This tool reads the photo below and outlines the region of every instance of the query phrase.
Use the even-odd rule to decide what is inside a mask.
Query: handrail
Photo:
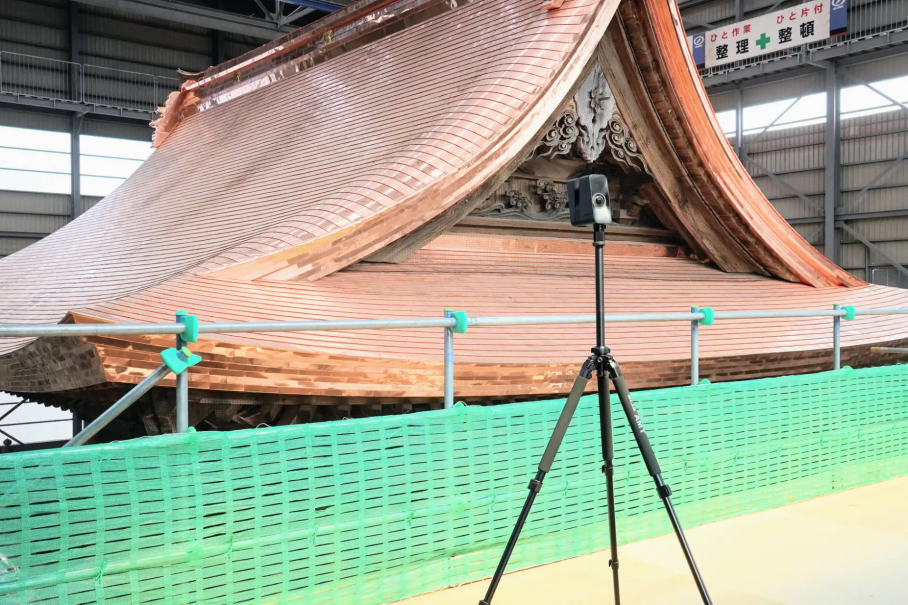
[[[76,63],[9,51],[0,51],[0,93],[96,106],[104,106],[153,114],[156,107],[163,105],[170,93],[180,89],[180,79],[83,63]]]
[[[198,333],[242,333],[405,329],[455,327],[455,318],[421,318],[354,320],[251,321],[247,322],[199,322]],[[0,338],[29,337],[102,336],[127,335],[176,335],[184,333],[185,325],[178,323],[110,323],[106,324],[18,324],[0,325]],[[549,325],[595,323],[595,314],[549,315],[468,317],[468,326],[481,327],[517,325]],[[811,317],[844,317],[846,310],[824,310],[724,311],[714,311],[715,320]],[[606,314],[603,319],[608,323],[702,321],[706,316],[701,312],[678,312],[671,313]],[[866,316],[908,314],[908,309],[855,309],[855,315]]]
[[[444,398],[446,409],[454,406],[454,333],[472,327],[579,324],[596,322],[596,314],[471,317],[447,309],[443,317],[423,318],[227,322],[199,322],[197,332],[210,334],[280,332],[441,328],[445,330],[444,366],[445,378]],[[699,324],[712,325],[715,320],[833,317],[833,369],[839,369],[841,356],[840,331],[841,320],[864,316],[908,315],[908,308],[861,309],[837,304],[831,309],[801,310],[718,311],[709,308],[692,307],[690,312],[656,313],[606,314],[603,321],[610,323],[660,322],[687,321],[691,326],[691,385],[699,384]],[[186,323],[179,321],[163,323],[41,324],[0,325],[0,338],[25,337],[61,337],[139,335],[177,335],[177,349],[183,345],[180,335],[188,329]],[[71,446],[84,443],[170,373],[165,364],[157,369],[65,445]],[[177,375],[178,431],[187,431],[188,405],[188,376],[184,367]],[[874,352],[896,352],[884,347],[874,347]],[[467,321],[458,327],[457,314]]]

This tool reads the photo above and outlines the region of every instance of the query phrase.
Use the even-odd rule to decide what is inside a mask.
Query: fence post
[[[176,433],[186,433],[188,429],[188,368],[176,375]],[[181,336],[175,334],[176,346],[176,350],[180,351],[185,344]],[[182,316],[177,314],[176,319],[177,323],[182,323]]]
[[[833,370],[839,370],[841,366],[841,353],[840,332],[841,316],[833,316]],[[841,305],[837,303],[833,305],[833,309],[837,310],[841,309]]]
[[[454,333],[452,327],[446,327],[444,334],[444,408],[449,409],[453,408],[454,400],[454,377],[453,373],[454,355]],[[454,312],[450,309],[446,309],[443,315],[447,318],[453,318]]]
[[[691,385],[697,385],[699,381],[699,319],[691,319]],[[698,313],[700,308],[694,305],[691,309],[691,313]]]

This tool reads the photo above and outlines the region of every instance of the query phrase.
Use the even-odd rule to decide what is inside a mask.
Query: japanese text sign
[[[713,67],[828,38],[847,32],[847,0],[815,0],[779,11],[728,25],[689,37],[689,43],[696,64],[700,67]]]

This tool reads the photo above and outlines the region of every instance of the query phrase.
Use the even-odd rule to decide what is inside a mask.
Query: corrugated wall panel
[[[0,106],[0,126],[5,126],[19,128],[26,128],[55,131],[60,132],[68,132],[71,127],[71,122],[69,118],[62,115],[48,114],[26,111],[13,110]]]
[[[0,5],[0,19],[8,19],[25,23],[33,23],[61,29],[67,28],[69,23],[68,8],[61,3],[58,7],[48,3],[29,2],[24,0],[1,0]]]
[[[88,14],[111,17],[121,21],[148,25],[174,31],[193,33],[200,35],[207,35],[211,33],[209,29],[188,24],[146,16],[126,11],[102,7],[94,6],[81,5],[80,9],[83,14]],[[207,3],[189,2],[189,4],[193,4],[211,7]]]
[[[8,42],[0,40],[0,51],[4,51],[55,60],[66,61],[70,58],[68,51],[60,50],[55,50],[47,48],[23,43],[13,42]]]
[[[822,226],[810,224],[798,225],[794,226],[795,231],[809,243],[817,249],[821,254],[824,251],[823,232]]]
[[[822,155],[823,145],[825,138],[824,124],[813,124],[807,126],[793,127],[749,134],[745,135],[745,141],[751,153],[760,153],[775,150],[789,150],[795,148],[814,146],[813,152]]]
[[[83,34],[127,41],[141,44],[154,45],[162,49],[171,49],[210,56],[212,52],[212,35],[207,29],[202,32],[194,31],[190,32],[177,30],[172,27],[164,27],[154,24],[140,23],[133,20],[127,21],[109,16],[90,13],[83,13],[81,19],[81,30]]]
[[[0,212],[0,231],[16,233],[41,234],[49,234],[62,227],[69,221],[69,217],[11,213]]]
[[[859,202],[855,203],[858,198],[858,191],[843,192],[841,196],[841,205],[845,213],[879,212],[883,211],[904,210],[908,207],[908,187],[894,187],[890,188],[873,189],[866,192]],[[908,240],[908,230],[902,235]]]
[[[787,219],[816,217],[823,215],[820,210],[799,197],[784,197],[770,200],[772,204],[781,215]],[[822,208],[823,200],[823,196],[806,196],[810,201]]]
[[[715,27],[723,23],[729,23],[735,21],[735,2],[731,0],[716,0],[680,10],[688,32],[704,30],[703,28],[688,21],[694,19],[701,22],[712,23]],[[752,18],[774,6],[787,6],[790,2],[784,5],[778,4],[773,0],[746,0],[743,6],[746,18]]]
[[[902,110],[890,111],[857,118],[844,120],[841,125],[843,140],[874,135],[908,131],[908,111]],[[906,63],[908,63],[908,57],[905,57]],[[908,70],[908,64],[905,69]]]
[[[864,219],[852,221],[851,226],[865,238],[877,244],[882,250],[902,263],[908,263],[908,241],[905,240],[908,233],[908,217],[895,217],[880,219]],[[846,232],[842,237],[843,242],[855,241],[855,238]]]
[[[83,205],[86,211],[91,208],[99,202],[103,197],[87,196],[82,196]]]
[[[177,77],[176,68],[191,71],[202,71],[211,65],[211,55],[164,48],[139,43],[113,39],[91,35],[84,35],[82,41],[82,51],[83,63],[101,65],[114,68],[138,71],[173,78]]]
[[[861,242],[847,241],[843,241],[840,247],[841,265],[857,276],[866,279],[864,270],[865,264],[868,259],[866,255],[867,253],[865,246]]]
[[[825,147],[821,145],[814,145],[776,150],[768,152],[755,152],[749,149],[748,156],[775,174],[785,174],[791,172],[801,172],[822,169],[825,164]],[[752,162],[744,162],[752,177],[763,173],[762,169]]]
[[[38,239],[30,238],[6,237],[0,235],[0,256],[7,256],[16,252],[39,240]]]
[[[153,130],[150,126],[137,122],[124,123],[95,120],[85,120],[82,126],[81,133],[87,135],[136,140],[141,141],[147,141],[150,145],[152,138]]]
[[[7,43],[14,43],[57,50],[64,50],[68,48],[68,36],[66,31],[61,29],[0,18],[0,39]]]
[[[844,140],[842,144],[842,163],[846,165],[875,162],[889,160],[896,158],[908,148],[908,132],[898,132],[900,133],[887,134],[864,138]]]
[[[796,172],[784,174],[777,174],[778,178],[787,185],[787,187],[767,176],[755,176],[754,180],[768,199],[772,200],[790,197],[795,193],[788,187],[792,187],[809,198],[818,195],[822,198],[824,191],[824,173],[820,171],[809,171],[805,172]]]
[[[866,81],[871,82],[897,77],[905,75],[905,69],[906,57],[903,55],[895,55],[890,57],[858,64],[849,67],[848,71],[860,77]],[[860,83],[853,79],[846,77],[844,81],[846,86],[852,86]],[[907,17],[903,15],[903,20]]]
[[[728,92],[710,95],[709,98],[714,111],[717,113],[724,111],[735,109],[737,101],[737,93],[733,92]]]
[[[8,191],[0,191],[0,213],[11,213],[37,215],[49,215],[70,217],[71,212],[71,195],[28,192]],[[7,231],[5,223],[0,229],[0,231]]]
[[[234,40],[226,39],[224,42],[224,52],[227,57],[238,57],[258,47],[248,43],[239,42]]]
[[[841,190],[846,191],[858,191],[868,185],[881,175],[885,174],[873,188],[904,186],[908,186],[908,162],[903,161],[893,167],[892,161],[847,166],[843,166],[842,173]]]
[[[763,85],[745,88],[743,92],[743,98],[745,107],[788,99],[793,99],[798,97],[825,91],[825,73],[817,72],[804,76],[791,78]]]

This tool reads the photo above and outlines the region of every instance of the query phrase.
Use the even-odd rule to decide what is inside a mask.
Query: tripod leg
[[[609,566],[612,571],[613,578],[614,600],[615,605],[620,605],[620,595],[619,584],[616,517],[613,480],[614,470],[614,460],[613,436],[608,381],[605,358],[599,356],[597,363],[598,397],[600,421],[601,441],[603,453],[603,471],[605,475],[610,543],[610,555]]]
[[[692,574],[704,604],[713,605],[700,574],[670,499],[671,491],[668,485],[664,483],[659,466],[638,412],[634,404],[618,364],[610,355],[607,361],[610,376],[614,384],[629,424],[648,471],[655,481],[658,493],[663,502]]]
[[[549,472],[558,450],[562,442],[578,404],[595,366],[595,357],[591,356],[584,362],[558,419],[555,427],[539,464],[536,476],[529,484],[529,493],[507,543],[484,599],[480,601],[480,605],[490,605],[517,542],[522,529],[527,519],[536,496],[541,489],[545,475]]]

